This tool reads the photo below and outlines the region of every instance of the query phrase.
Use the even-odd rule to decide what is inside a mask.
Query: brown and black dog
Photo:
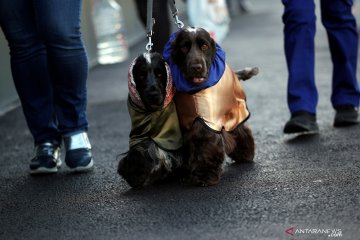
[[[184,140],[183,153],[184,163],[189,175],[190,184],[205,186],[217,184],[222,174],[226,154],[236,162],[253,161],[255,149],[254,139],[251,130],[245,123],[250,115],[247,108],[245,93],[239,80],[247,80],[258,73],[258,68],[249,68],[236,72],[232,71],[225,61],[225,54],[220,47],[216,44],[207,31],[201,28],[186,27],[177,32],[170,40],[164,52],[165,59],[170,64],[173,78],[177,92],[175,96],[175,101]]]

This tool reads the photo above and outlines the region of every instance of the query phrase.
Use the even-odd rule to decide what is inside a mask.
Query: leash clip
[[[175,19],[175,23],[180,29],[184,27],[184,23],[183,22],[179,20],[178,15],[178,9],[177,9],[175,4],[175,0],[169,0],[168,3],[172,13],[173,18]]]
[[[151,38],[152,34],[152,32],[151,30],[151,34],[147,35],[148,41],[149,42],[145,45],[147,46],[145,47],[148,53],[152,50],[153,43],[152,42],[152,36]]]
[[[155,19],[153,17],[152,20],[148,26],[146,27],[148,27],[147,31],[148,29],[147,35],[146,35],[148,39],[148,43],[147,43],[145,48],[149,53],[152,49],[153,43],[152,43],[153,27],[155,23]]]
[[[180,29],[184,27],[184,23],[180,20],[179,19],[177,15],[177,11],[173,17],[175,19],[175,23],[178,27]]]

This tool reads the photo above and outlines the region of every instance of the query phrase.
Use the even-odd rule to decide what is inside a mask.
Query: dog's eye
[[[188,52],[188,48],[186,46],[182,46],[184,47],[181,47],[181,51],[185,54]]]
[[[204,51],[208,50],[209,46],[208,48],[208,45],[204,44],[201,46],[201,50]]]
[[[155,68],[154,71],[155,76],[159,78],[161,78],[163,75],[164,71],[167,71],[165,69],[159,68]]]

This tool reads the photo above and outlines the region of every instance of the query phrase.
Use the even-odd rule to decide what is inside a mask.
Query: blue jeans
[[[86,89],[86,82],[88,71],[87,57],[81,37],[80,26],[81,0],[0,0],[0,25],[8,42],[10,50],[12,75],[28,126],[34,138],[36,144],[50,140],[61,140],[61,136],[65,136],[87,130],[88,126],[86,111],[87,96]]]
[[[288,82],[288,105],[291,113],[302,110],[315,114],[318,100],[318,94],[315,82],[315,48],[314,40],[316,29],[315,5],[314,0],[281,0],[285,8],[283,16],[284,30],[285,52],[289,75]],[[358,46],[358,36],[356,22],[351,10],[353,0],[321,0],[320,3],[322,23],[326,29],[327,33],[333,66],[332,79],[332,93],[331,100],[333,107],[341,105],[346,105],[359,106],[360,96],[359,86],[356,77],[357,58]]]

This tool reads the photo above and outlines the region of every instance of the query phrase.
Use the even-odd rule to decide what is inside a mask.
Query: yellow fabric
[[[167,106],[167,107],[159,111],[153,112],[147,112],[137,107],[128,99],[128,110],[131,117],[132,127],[130,134],[130,139],[129,143],[130,147],[131,147],[144,140],[150,138],[156,142],[158,146],[166,150],[175,150],[179,149],[182,145],[182,137],[179,125],[179,122],[174,102],[172,100]]]
[[[209,88],[200,91],[194,94],[176,93],[175,99],[181,127],[188,130],[191,128],[194,121],[197,117],[201,118],[207,126],[216,131],[221,131],[223,127],[227,132],[232,130],[248,118],[250,113],[248,112],[245,99],[246,99],[245,93],[237,77],[227,64],[223,75],[217,84]]]

